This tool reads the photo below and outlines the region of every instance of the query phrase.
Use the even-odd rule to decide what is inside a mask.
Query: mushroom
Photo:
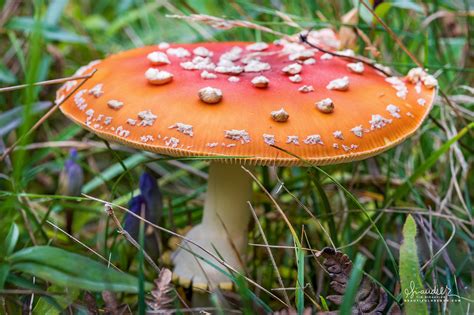
[[[298,166],[303,164],[300,160],[283,152],[273,146],[278,146],[316,165],[334,164],[363,159],[380,153],[400,143],[416,131],[430,111],[437,90],[435,79],[426,75],[419,80],[396,77],[387,78],[374,68],[366,65],[363,72],[348,71],[348,60],[337,56],[327,59],[321,51],[314,51],[315,64],[292,64],[288,57],[291,52],[285,45],[244,43],[224,43],[172,44],[165,51],[170,62],[151,69],[147,56],[156,50],[156,46],[144,47],[119,53],[80,69],[84,75],[96,69],[96,74],[59,107],[67,117],[101,137],[131,147],[176,157],[205,156],[216,157],[210,162],[208,188],[204,205],[202,222],[188,233],[187,237],[211,252],[216,253],[237,269],[241,269],[239,255],[243,255],[246,248],[249,211],[247,203],[252,198],[252,181],[240,165]],[[258,50],[265,50],[258,57],[259,62],[270,65],[261,69],[259,74],[272,83],[266,88],[255,88],[255,72],[239,72],[239,82],[229,82],[228,78],[237,74],[230,71],[221,71],[211,80],[207,79],[219,69],[206,69],[207,75],[201,77],[201,69],[184,70],[180,64],[193,61],[192,52],[206,55],[209,63],[217,64],[223,60],[230,60],[237,69],[245,68],[244,60],[249,60]],[[181,283],[192,283],[196,287],[206,288],[209,281],[215,285],[229,280],[225,275],[203,261],[198,264],[196,257],[181,248],[174,254],[175,272]],[[213,258],[191,243],[186,242],[183,246],[219,266]],[[304,72],[305,87],[292,83],[287,77]],[[68,83],[57,92],[57,99],[65,98],[75,83]],[[329,98],[336,108],[332,113],[327,105],[318,110],[314,104]],[[149,84],[162,73],[168,73],[166,84]],[[87,93],[99,84],[101,93]],[[273,115],[279,119],[272,119],[271,113],[283,106],[284,110]],[[423,98],[423,106],[418,105]]]

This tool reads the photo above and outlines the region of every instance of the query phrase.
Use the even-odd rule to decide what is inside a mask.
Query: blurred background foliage
[[[389,302],[402,305],[398,261],[403,225],[410,212],[418,226],[417,244],[423,282],[426,288],[446,286],[462,297],[462,303],[427,303],[431,313],[465,314],[472,312],[473,186],[472,165],[474,144],[472,133],[474,94],[474,4],[470,0],[366,1],[406,46],[439,81],[445,97],[438,98],[430,116],[413,137],[390,151],[364,161],[318,169],[257,167],[257,175],[288,215],[297,231],[303,231],[303,247],[319,250],[332,244],[319,224],[326,228],[333,243],[389,293]],[[207,176],[207,163],[203,161],[170,159],[104,142],[69,121],[57,111],[31,134],[26,133],[53,104],[57,86],[51,85],[0,93],[0,152],[20,139],[18,148],[0,163],[0,313],[16,314],[18,310],[55,313],[66,310],[82,313],[95,308],[103,311],[121,307],[132,312],[141,311],[152,282],[158,275],[155,269],[143,262],[142,252],[120,235],[112,217],[105,212],[103,204],[80,195],[78,191],[124,206],[139,193],[139,179],[144,171],[157,179],[162,195],[162,205],[148,211],[159,211],[159,224],[181,233],[200,220]],[[352,48],[359,54],[372,58],[402,74],[416,65],[367,9],[356,0],[326,1],[261,0],[257,1],[73,0],[30,1],[0,0],[0,87],[71,76],[81,65],[122,50],[161,42],[236,41],[274,41],[275,35],[244,28],[218,30],[202,24],[173,19],[166,15],[206,14],[231,19],[248,20],[287,34],[295,34],[305,29],[328,27],[338,31],[345,26],[343,16],[355,8],[358,14],[357,34]],[[300,249],[305,256],[304,265],[298,264],[294,249],[274,248],[272,252],[286,287],[296,287],[297,279],[304,280],[304,299],[297,299],[293,306],[302,312],[305,306],[321,312],[336,308],[324,299],[331,293],[328,276],[311,252]],[[255,187],[254,206],[269,244],[293,247],[292,235],[263,192]],[[246,275],[267,289],[279,287],[275,270],[268,262],[267,252],[264,247],[249,246]],[[274,311],[284,307],[269,295],[237,278],[238,293],[227,297],[242,310],[257,309],[256,301]],[[172,246],[169,235],[158,233],[153,239],[159,249],[153,259],[160,266],[166,266]],[[134,222],[134,239],[150,243],[150,231]],[[249,243],[263,243],[259,230],[253,223]],[[105,269],[98,255],[117,268]],[[223,308],[222,296],[216,293],[215,305]],[[190,290],[178,288],[178,292],[189,298]],[[116,215],[122,222],[125,212],[116,209]],[[67,212],[75,213],[68,228]],[[59,228],[70,231],[76,241],[67,236]],[[388,244],[395,261],[391,259],[384,244]],[[383,239],[370,224],[374,220]],[[287,292],[292,298],[300,289]],[[120,270],[136,276],[122,276]],[[351,196],[344,192],[339,185],[350,191]],[[78,151],[70,156],[71,147]]]

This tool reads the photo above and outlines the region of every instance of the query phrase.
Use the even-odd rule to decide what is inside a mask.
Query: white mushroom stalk
[[[210,162],[208,188],[205,201],[202,222],[198,225],[192,228],[186,236],[211,252],[220,256],[230,265],[239,270],[243,269],[241,263],[247,242],[247,234],[250,215],[247,201],[251,200],[252,186],[252,180],[238,164],[225,164],[217,162]],[[193,287],[206,289],[209,285],[213,287],[229,285],[231,281],[227,276],[209,264],[194,256],[190,251],[223,268],[216,260],[194,245],[189,243],[184,243],[180,245],[188,250],[180,249],[174,254],[173,259],[175,266],[174,272],[179,278],[180,283],[187,286],[192,282]]]

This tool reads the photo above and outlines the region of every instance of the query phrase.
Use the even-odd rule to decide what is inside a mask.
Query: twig
[[[127,231],[123,229],[122,225],[116,216],[112,206],[109,202],[104,204],[104,209],[108,216],[111,217],[117,228],[119,234],[123,235],[126,239],[128,241],[138,250],[142,250],[144,256],[147,261],[153,268],[157,274],[160,274],[161,269],[158,266],[153,260],[140,245]],[[178,298],[183,305],[187,308],[189,308],[184,299],[180,296],[178,292],[176,292]],[[132,213],[140,219],[143,218],[130,211],[129,213]],[[147,220],[143,219],[144,222],[147,222]],[[173,287],[175,291],[177,289]]]
[[[277,10],[275,13],[277,15],[289,26],[296,28],[300,29],[298,30],[303,30],[303,27],[302,27],[291,18],[290,16],[283,12]]]
[[[319,46],[309,42],[308,40],[308,36],[311,30],[312,29],[308,30],[304,35],[303,33],[299,35],[301,41],[318,50],[331,55],[334,56],[350,60],[351,61],[361,62],[382,73],[386,76],[389,77],[392,75],[386,71],[381,67],[376,66],[376,63],[368,60],[364,58],[349,56],[337,53],[333,51],[327,50]]]
[[[20,207],[19,211],[21,215],[30,238],[34,246],[38,245],[36,238],[33,231],[32,230],[29,219],[28,218],[23,207]],[[21,200],[21,197],[17,198]]]
[[[270,193],[257,178],[253,173],[243,166],[241,166],[242,169],[249,174],[249,175],[257,184],[272,202],[275,206],[275,207],[280,214],[287,225],[288,227],[291,231],[295,240],[296,241],[297,241],[296,236],[297,238],[296,233],[288,218],[277,202]]]
[[[23,146],[17,146],[14,150],[34,150],[48,148],[76,148],[77,150],[86,149],[107,149],[107,146],[103,142],[99,141],[91,141],[85,140],[81,141],[71,140],[66,140],[62,141],[53,141],[37,142],[33,143]],[[111,145],[111,147],[114,150],[118,151],[133,152],[133,149],[128,148],[124,146],[116,144]]]
[[[64,99],[56,104],[44,115],[24,134],[16,141],[15,140],[14,144],[7,149],[5,151],[0,158],[0,162],[2,162],[6,156],[10,154],[13,149],[20,143],[22,142],[24,138],[28,136],[34,131],[59,108],[60,104],[61,105],[90,78],[94,75],[97,70],[98,69],[94,69],[91,73],[87,75],[85,79],[78,84]]]
[[[449,98],[444,91],[439,88],[438,89],[439,93],[446,102],[453,110],[455,114],[463,123],[463,124],[468,125],[468,123],[464,117],[460,112],[459,110],[452,102]],[[473,133],[471,129],[468,129],[468,131],[472,137]]]
[[[3,8],[0,14],[0,28],[3,28],[3,25],[8,21],[10,16],[12,16],[15,12],[20,6],[21,5],[21,1],[8,1],[6,2],[2,2],[4,3]]]
[[[314,220],[315,220],[322,230],[327,237],[333,248],[336,249],[336,247],[333,240],[332,240],[331,236],[323,225],[310,210],[310,209],[299,200],[285,185],[283,181],[278,177],[278,174],[276,174],[278,180],[281,184],[281,188],[282,188],[297,202],[299,206],[301,206],[310,217]]]
[[[394,207],[393,208],[367,209],[367,212],[376,212],[399,213],[410,213],[427,216],[431,216],[448,219],[472,226],[474,222],[466,220],[452,216],[440,213],[434,212],[427,212],[426,209],[422,208],[410,207],[410,210],[405,210],[404,208]],[[350,213],[357,213],[362,211],[358,209],[353,209],[351,210],[342,210],[334,211],[327,214],[335,216],[345,212]],[[322,215],[317,217],[323,217]]]
[[[208,307],[193,307],[195,308],[181,309],[166,310],[166,314],[183,313],[193,313],[198,312],[198,314],[211,314],[207,312],[209,311],[216,311],[216,313],[223,312],[226,314],[233,313],[237,314],[241,314],[243,313],[239,310],[226,308]],[[162,310],[147,310],[147,314],[164,314]]]
[[[19,85],[0,88],[0,93],[5,92],[12,91],[25,88],[31,86],[43,86],[52,85],[69,81],[81,79],[88,79],[92,74],[93,73],[85,75],[78,76],[74,76],[63,78],[48,80],[44,81],[36,82],[32,84],[23,84]]]
[[[369,11],[377,20],[384,28],[389,34],[392,38],[400,47],[412,60],[418,67],[423,68],[423,64],[413,55],[403,43],[400,39],[391,29],[375,12],[364,0],[358,0],[362,5],[369,10]],[[467,125],[467,123],[463,116],[459,112],[459,111],[451,102],[447,96],[442,89],[438,87],[438,91],[443,98],[454,111],[457,117],[462,120],[463,123]],[[470,130],[468,131],[472,137],[473,132]]]
[[[14,170],[13,169],[12,164],[10,158],[6,158],[5,160],[5,164],[8,171]],[[4,152],[4,151],[6,148],[5,144],[2,137],[0,137],[0,152]]]
[[[254,209],[249,201],[247,201],[248,204],[255,221],[258,227],[263,240],[264,241],[267,252],[277,276],[277,279],[281,288],[284,288],[284,284],[272,253],[265,234]],[[283,295],[285,300],[288,305],[291,305],[287,292],[283,289]]]
[[[336,250],[340,250],[354,245],[356,244],[363,238],[371,231],[372,226],[374,226],[383,215],[383,212],[381,212],[381,213],[377,215],[372,224],[367,227],[356,239],[349,243],[344,245],[339,246]],[[378,234],[377,237],[380,237]],[[387,247],[388,249],[388,244]]]
[[[126,239],[128,241],[136,248],[139,250],[143,250],[143,252],[144,256],[147,261],[154,269],[157,274],[159,274],[161,270],[156,264],[153,260],[138,243],[126,230],[124,230],[120,222],[116,216],[113,210],[113,207],[109,204],[104,204],[104,209],[107,214],[112,220],[115,224],[117,228],[119,234],[123,235]]]
[[[306,285],[297,287],[292,287],[276,288],[272,288],[273,291],[282,291],[286,293],[287,289],[288,291],[292,290],[294,290],[292,291],[303,288],[304,289],[308,288],[310,285],[310,283],[306,283]]]
[[[31,297],[29,302],[28,313],[30,315],[32,314],[33,305],[35,294],[36,293],[32,292]],[[37,277],[33,276],[33,285],[37,284],[36,283],[36,278]]]
[[[388,26],[375,12],[365,1],[361,0],[359,0],[359,4],[360,3],[369,11],[391,36],[393,40],[395,40],[400,47],[413,61],[415,63],[420,67],[423,68],[423,66],[419,60],[409,51],[403,43],[393,31]]]
[[[295,230],[292,225],[288,218],[278,203],[275,199],[271,194],[257,178],[252,172],[243,166],[241,166],[242,169],[249,174],[249,175],[257,184],[272,202],[277,210],[280,214],[288,227],[292,235],[293,239],[293,240],[298,246],[300,249],[302,246],[300,240],[299,240]],[[299,283],[298,279],[297,282],[301,286],[299,287],[303,288],[303,284]]]
[[[217,217],[221,224],[226,234],[226,237],[240,264],[245,274],[248,274],[244,263],[235,243],[231,237],[228,229],[223,220],[219,214],[217,214]]]
[[[78,239],[73,236],[50,221],[48,220],[46,220],[47,223],[52,226],[56,229],[60,231],[76,242],[90,251],[97,256],[102,260],[113,267],[117,270],[121,272],[124,272],[108,260],[93,249],[82,242]]]
[[[263,287],[253,280],[243,275],[237,270],[222,259],[205,248],[199,244],[188,238],[170,230],[160,226],[146,219],[139,216],[128,209],[119,205],[116,205],[106,201],[86,194],[81,194],[89,199],[105,204],[111,205],[116,207],[126,212],[140,220],[141,220],[155,228],[177,237],[194,245],[216,260],[217,262],[236,273],[240,275],[250,283],[256,287],[257,287],[266,293],[280,302],[287,307],[290,307],[285,302],[275,295],[268,290]]]
[[[204,276],[205,277],[208,284],[209,291],[213,291],[215,290],[214,283],[210,281],[210,279],[201,262],[198,255],[194,255],[194,253],[189,245],[190,244],[184,243],[183,245],[179,244],[177,246],[192,254],[194,260],[198,266]],[[201,290],[201,288],[200,288],[196,291],[202,291],[206,292],[206,290]],[[193,279],[189,279],[192,281],[190,282],[192,286],[192,283]]]
[[[438,257],[449,244],[450,244],[454,237],[456,233],[456,227],[454,223],[451,220],[447,219],[447,221],[451,224],[452,228],[452,232],[449,238],[433,256],[424,264],[421,268],[422,271],[431,264],[431,262],[438,258]]]
[[[60,293],[56,293],[52,294],[46,291],[39,290],[33,289],[2,289],[4,290],[0,290],[0,295],[10,294],[13,295],[21,295],[34,294],[32,293],[39,295],[50,296],[57,295],[61,295]]]
[[[201,22],[211,26],[217,29],[222,29],[226,30],[237,27],[241,27],[246,28],[253,29],[269,33],[275,35],[280,36],[287,37],[287,34],[275,31],[267,27],[262,26],[248,21],[238,20],[228,20],[208,15],[198,14],[192,14],[188,16],[182,15],[166,15],[167,18],[182,19],[195,22]]]
[[[278,249],[297,249],[297,247],[296,246],[284,245],[269,245],[266,241],[265,244],[254,243],[250,243],[248,244],[249,246],[264,247]],[[322,252],[320,251],[315,249],[304,247],[302,247],[299,249],[314,253],[319,256],[319,254]]]

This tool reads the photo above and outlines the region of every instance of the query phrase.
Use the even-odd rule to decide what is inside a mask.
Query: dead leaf
[[[155,312],[160,310],[162,314],[167,314],[166,311],[171,303],[175,299],[169,294],[172,290],[171,280],[172,280],[172,271],[166,268],[162,268],[160,273],[158,277],[154,282],[156,287],[150,292],[153,298],[147,301],[148,306]]]
[[[339,35],[340,45],[339,49],[352,49],[356,48],[358,36],[355,30],[355,26],[357,25],[359,18],[358,11],[356,7],[344,15],[341,19],[342,26],[339,31]]]
[[[337,305],[342,304],[342,301],[352,268],[352,262],[347,255],[344,254],[331,248],[324,248],[322,251],[321,256],[325,258],[323,264],[327,269],[331,280],[330,285],[331,287],[337,294],[327,296],[326,299],[331,302]],[[387,295],[385,291],[369,279],[365,275],[362,279],[355,301],[352,311],[353,314],[382,314],[387,304]]]

